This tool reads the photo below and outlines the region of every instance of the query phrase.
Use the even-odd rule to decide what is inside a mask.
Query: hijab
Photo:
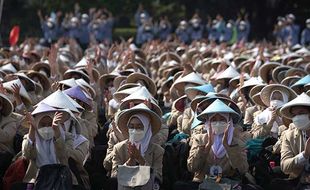
[[[144,130],[144,136],[142,140],[138,142],[135,142],[130,139],[130,137],[129,136],[129,141],[131,141],[131,143],[135,144],[138,150],[141,145],[141,147],[140,152],[142,156],[144,156],[146,151],[147,151],[152,135],[152,130],[150,120],[148,117],[142,114],[134,114],[136,115],[132,115],[128,121],[127,125],[128,125],[131,119],[136,118],[140,120],[144,127],[143,132]]]
[[[210,132],[209,131],[209,126],[211,126],[211,119],[217,114],[219,114],[225,118],[227,123],[231,123],[230,124],[228,131],[228,143],[230,146],[233,138],[234,127],[233,126],[233,121],[229,113],[215,113],[208,117],[208,118],[205,124],[206,131]],[[212,150],[216,158],[222,158],[225,156],[226,152],[225,148],[222,142],[222,139],[224,134],[217,134],[219,135],[213,134],[214,136],[214,141],[212,146],[211,147]]]

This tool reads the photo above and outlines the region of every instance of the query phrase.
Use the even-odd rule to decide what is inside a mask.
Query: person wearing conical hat
[[[309,147],[310,142],[308,138],[310,134],[309,132],[310,126],[310,114],[309,110],[310,106],[310,97],[304,93],[303,93],[297,97],[286,104],[281,108],[280,113],[282,116],[292,120],[291,126],[292,128],[286,132],[284,136],[282,141],[281,152],[281,158],[280,163],[281,169],[285,174],[289,175],[289,179],[293,179],[284,184],[286,189],[294,189],[300,180],[293,180],[300,177],[304,178],[303,172],[309,168]],[[279,183],[274,183],[272,187],[281,187]]]
[[[239,139],[239,130],[235,129],[236,123],[240,120],[240,115],[220,100],[217,99],[197,116],[200,121],[204,122],[207,133],[196,135],[192,137],[192,144],[187,162],[188,169],[195,174],[193,180],[193,182],[201,183],[206,176],[213,177],[218,181],[222,178],[227,178],[232,177],[233,172],[237,171],[241,174],[245,174],[248,169],[247,157],[243,150],[244,146]]]
[[[2,179],[6,170],[10,164],[12,159],[18,150],[14,150],[13,144],[14,138],[18,128],[19,124],[16,119],[13,115],[13,109],[14,109],[13,105],[6,95],[1,92],[0,95],[0,159],[0,178]]]
[[[269,105],[263,112],[257,115],[254,119],[254,123],[252,124],[252,128],[250,132],[252,134],[252,138],[262,138],[270,136],[270,135],[277,139],[279,135],[279,127],[283,125],[283,121],[281,117],[276,112],[285,104],[297,96],[295,92],[289,88],[285,86],[277,84],[268,85],[262,89],[260,96],[265,105]]]
[[[116,178],[117,174],[117,168],[119,165],[136,166],[138,165],[143,166],[150,166],[153,170],[155,177],[155,183],[161,184],[162,179],[162,162],[164,151],[160,146],[152,142],[151,143],[151,138],[160,130],[161,126],[161,119],[156,113],[149,109],[146,105],[142,103],[130,109],[122,111],[118,117],[116,123],[123,134],[127,134],[129,138],[115,145],[113,149],[112,172],[111,176]]]
[[[190,100],[189,105],[190,105],[190,103],[195,97],[200,96],[204,96],[211,92],[216,92],[211,84],[207,84],[205,85],[194,87],[190,87],[185,90],[185,92]],[[184,110],[182,117],[182,122],[181,131],[178,131],[187,134],[190,136],[191,134],[191,126],[194,119],[194,110],[192,110],[191,106],[189,106]]]
[[[80,114],[80,118],[83,119],[84,122],[87,129],[89,135],[88,137],[90,148],[92,148],[95,146],[94,143],[94,138],[97,134],[97,121],[95,113],[93,113],[93,111],[92,107],[93,107],[91,98],[86,96],[86,94],[82,89],[81,87],[77,86],[75,86],[64,91],[62,91],[74,100],[81,106],[85,109]]]
[[[70,115],[67,111],[63,111],[52,108],[49,106],[46,107],[42,105],[36,108],[32,113],[32,115],[29,113],[26,114],[26,119],[29,125],[29,132],[26,136],[25,134],[22,145],[22,154],[25,158],[29,160],[28,168],[24,177],[23,182],[29,183],[34,182],[39,168],[46,165],[51,164],[59,164],[68,165],[68,155],[65,147],[70,145],[68,139],[65,135],[62,125],[70,116]]]

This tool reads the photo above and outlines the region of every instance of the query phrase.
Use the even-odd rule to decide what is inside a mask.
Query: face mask
[[[86,24],[87,23],[87,19],[82,19],[81,22],[82,24]]]
[[[151,27],[150,26],[146,26],[145,29],[146,31],[150,31],[151,29]]]
[[[108,90],[112,93],[110,94],[114,94],[116,91],[115,87],[109,87],[109,89]]]
[[[168,27],[164,24],[162,24],[161,27],[162,29],[166,29]]]
[[[77,23],[73,23],[70,25],[74,28],[78,27],[77,26]]]
[[[226,128],[227,128],[227,123],[224,121],[217,121],[215,122],[211,122],[211,125],[212,129],[216,135],[219,135],[224,133]]]
[[[130,142],[137,142],[141,141],[144,137],[144,131],[142,130],[133,129],[129,129],[129,138]]]
[[[283,104],[284,106],[284,102],[280,100],[271,100],[270,103],[270,107],[273,108],[278,108],[282,106]]]
[[[196,28],[200,27],[199,26],[199,23],[195,22],[194,24],[193,22],[193,27]]]
[[[297,128],[300,130],[305,131],[310,128],[310,124],[309,115],[307,114],[300,114],[302,115],[297,115],[292,118],[292,120],[294,124],[296,127]]]
[[[53,26],[53,24],[51,22],[47,22],[47,26],[50,28],[54,27]]]
[[[244,27],[246,26],[243,25],[239,26],[240,31],[241,30],[244,30],[246,28]]]
[[[96,24],[94,24],[93,27],[94,30],[98,29],[100,27]]]
[[[307,28],[309,28],[310,30],[310,24],[307,24]]]
[[[53,138],[54,136],[54,129],[53,131],[52,127],[41,127],[43,128],[39,128],[38,131],[39,135],[45,140],[49,140]]]

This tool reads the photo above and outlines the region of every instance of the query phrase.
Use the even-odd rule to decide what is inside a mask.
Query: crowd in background
[[[285,24],[278,23],[275,35],[285,29],[284,36],[275,44],[266,41],[258,42],[248,41],[250,26],[247,16],[241,16],[235,21],[230,20],[226,23],[219,14],[205,25],[197,13],[188,21],[182,20],[171,36],[171,23],[164,16],[157,25],[148,12],[139,6],[135,19],[137,27],[137,37],[115,42],[112,37],[113,16],[107,9],[90,9],[88,14],[82,13],[78,6],[73,13],[63,15],[59,12],[45,17],[38,11],[44,35],[43,40],[37,37],[29,38],[13,47],[1,47],[0,54],[0,173],[2,189],[99,189],[132,189],[136,188],[161,190],[223,189],[305,189],[309,188],[310,124],[310,51],[304,36],[309,27],[302,32],[301,38],[306,43],[298,44],[300,36],[291,14],[287,15]]]

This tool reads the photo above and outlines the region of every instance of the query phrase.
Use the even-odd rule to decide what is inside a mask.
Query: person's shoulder
[[[164,153],[165,149],[164,151],[164,148],[163,148],[159,145],[155,143],[150,143],[150,145],[154,151],[160,152]]]
[[[127,147],[128,139],[125,140],[120,142],[119,142],[116,144],[115,144],[114,148],[117,149],[122,149],[126,147]]]

